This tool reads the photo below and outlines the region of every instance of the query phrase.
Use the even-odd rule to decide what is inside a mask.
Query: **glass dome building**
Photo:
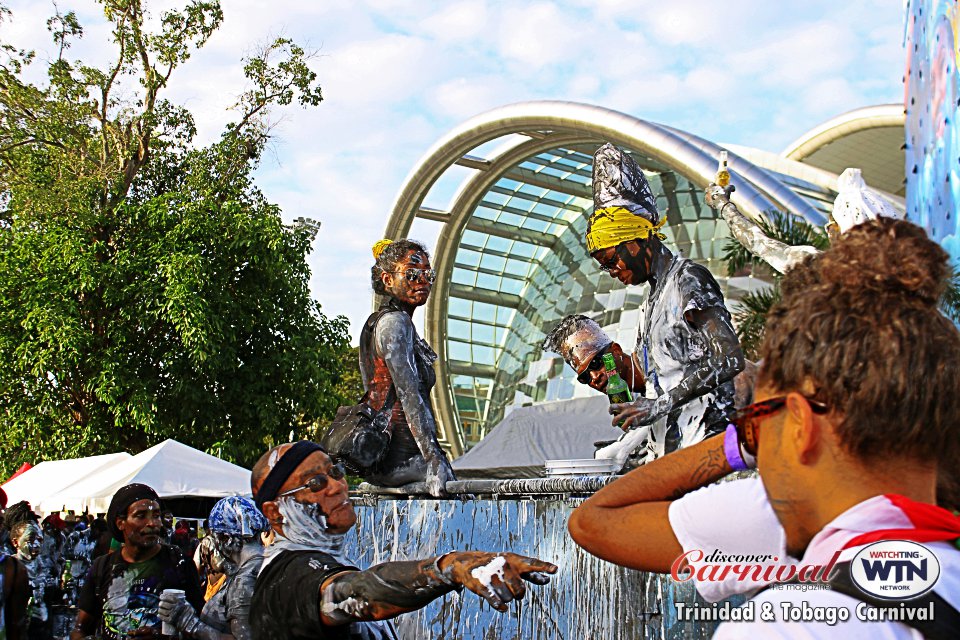
[[[592,317],[629,352],[635,344],[647,287],[626,287],[601,272],[585,250],[584,233],[593,207],[591,185],[593,151],[606,140],[627,149],[645,171],[666,222],[667,247],[709,267],[721,285],[730,307],[746,292],[768,286],[769,274],[759,270],[728,277],[720,259],[729,236],[727,226],[703,201],[703,189],[714,177],[720,150],[728,150],[737,206],[748,216],[758,217],[771,210],[782,210],[818,225],[825,224],[836,193],[837,167],[860,166],[867,181],[902,208],[902,157],[903,105],[884,105],[846,114],[820,127],[779,154],[730,145],[723,147],[674,128],[591,105],[562,102],[528,102],[501,107],[471,119],[437,142],[410,173],[393,207],[384,237],[405,238],[416,220],[432,221],[441,227],[433,258],[438,277],[424,316],[424,336],[439,354],[434,401],[441,443],[456,457],[485,436],[514,406],[586,395],[592,392],[578,383],[558,355],[543,352],[540,345],[546,333],[564,316],[577,313]],[[439,182],[452,176],[464,176],[445,210],[425,206],[424,201]],[[901,182],[890,168],[899,153]],[[823,167],[807,159],[825,158]]]

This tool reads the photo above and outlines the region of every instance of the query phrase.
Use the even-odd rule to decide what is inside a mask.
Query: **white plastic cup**
[[[175,626],[163,620],[161,631],[162,635],[172,637],[176,636],[177,630]],[[185,591],[177,589],[164,589],[161,595],[171,594],[175,594],[177,599],[185,602]]]

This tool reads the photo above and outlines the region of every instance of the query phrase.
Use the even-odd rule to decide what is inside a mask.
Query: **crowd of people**
[[[588,316],[569,316],[550,330],[543,348],[559,353],[581,383],[603,392],[609,378],[604,355],[637,398],[611,405],[612,422],[625,433],[595,452],[629,471],[576,507],[569,521],[570,536],[588,552],[626,567],[693,578],[700,595],[711,603],[738,594],[751,598],[748,604],[785,612],[791,604],[850,611],[861,604],[893,610],[870,623],[853,616],[833,623],[777,617],[720,624],[715,638],[792,637],[950,638],[960,629],[960,502],[957,498],[960,332],[937,308],[949,275],[948,256],[925,232],[882,205],[851,208],[838,198],[829,250],[789,247],[770,239],[731,202],[731,189],[710,185],[705,200],[730,224],[731,234],[783,271],[782,298],[770,312],[759,363],[745,360],[718,283],[707,269],[670,251],[663,242],[664,218],[642,171],[625,151],[606,143],[594,155],[594,205],[584,242],[599,268],[628,286],[650,285],[636,348],[629,353]],[[499,612],[523,597],[530,585],[545,585],[561,565],[504,551],[454,550],[439,556],[359,568],[344,554],[345,537],[356,522],[343,466],[318,443],[302,441],[273,446],[252,467],[251,496],[224,498],[211,510],[202,540],[184,523],[172,524],[152,487],[132,484],[115,493],[106,517],[39,518],[25,502],[7,508],[0,560],[0,640],[55,637],[53,608],[76,607],[70,640],[170,637],[216,640],[339,638],[370,640],[398,638],[392,619],[455,591],[470,590]],[[436,276],[424,245],[403,239],[377,243],[371,281],[385,304],[365,322],[360,341],[360,366],[374,428],[390,434],[389,446],[361,471],[367,480],[391,487],[421,481],[429,494],[441,498],[455,475],[439,443],[430,399],[436,354],[416,332],[411,316],[427,301]],[[930,607],[930,618],[904,619],[892,608],[844,582],[853,558],[868,544],[892,540],[920,542],[935,553],[941,568],[939,581],[914,603]],[[715,555],[762,557],[771,566],[831,566],[821,578],[829,590],[771,589],[771,572],[703,579],[692,563]],[[865,189],[856,173],[844,173],[847,187]],[[718,483],[735,471],[749,476]]]

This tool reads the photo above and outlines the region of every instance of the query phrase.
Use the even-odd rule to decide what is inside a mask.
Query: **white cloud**
[[[586,42],[583,38],[582,26],[577,24],[571,15],[563,13],[557,5],[552,3],[537,3],[530,5],[509,4],[500,17],[499,31],[496,35],[499,46],[499,51],[506,59],[520,63],[533,71],[555,62],[559,58],[574,57]]]
[[[500,105],[530,99],[576,100],[601,105],[687,130],[710,139],[740,143],[776,151],[814,125],[839,112],[868,104],[899,100],[902,95],[902,6],[865,0],[816,0],[788,5],[764,0],[683,0],[590,0],[499,2],[480,0],[411,3],[405,0],[272,0],[266,8],[260,0],[223,0],[225,24],[175,76],[167,96],[193,110],[205,142],[216,136],[230,116],[225,110],[243,89],[241,58],[258,44],[282,34],[319,52],[313,63],[325,97],[316,109],[288,108],[278,112],[277,140],[256,176],[268,198],[282,206],[286,220],[299,215],[317,216],[323,223],[310,263],[314,271],[310,286],[328,314],[347,313],[355,336],[370,307],[369,288],[370,245],[382,235],[394,199],[415,162],[452,127],[478,113]],[[44,24],[53,4],[35,0],[9,0],[15,20],[2,26],[4,40],[39,49],[47,57],[53,49]],[[88,35],[69,52],[86,60],[106,61],[110,50],[108,29],[96,20],[103,14],[94,0],[60,0],[62,9],[77,8]],[[152,1],[150,7],[181,6],[183,0]]]
[[[434,39],[445,42],[458,43],[464,43],[484,37],[488,26],[489,14],[488,7],[484,2],[470,0],[449,4],[420,22],[420,27],[424,33]]]

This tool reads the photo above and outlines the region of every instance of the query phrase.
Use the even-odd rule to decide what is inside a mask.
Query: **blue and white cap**
[[[233,496],[222,499],[216,503],[211,511],[208,519],[209,529],[213,532],[245,537],[250,537],[270,529],[268,521],[251,500],[237,496]]]

